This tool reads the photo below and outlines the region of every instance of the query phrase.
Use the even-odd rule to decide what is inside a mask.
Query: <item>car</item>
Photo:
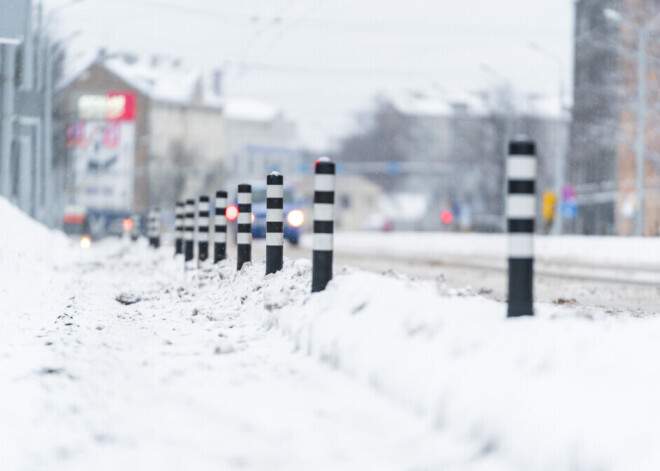
[[[300,200],[293,189],[284,187],[284,205],[283,209],[284,219],[283,231],[284,239],[295,245],[299,243],[301,232],[301,228],[305,219],[305,215],[301,207],[302,205]],[[252,236],[256,239],[262,239],[266,237],[266,185],[252,185]],[[238,210],[235,199],[233,204],[227,207],[226,212],[227,221],[235,222],[238,216]]]
[[[62,229],[65,234],[77,241],[80,247],[85,250],[90,248],[92,240],[89,220],[85,208],[79,207],[68,206],[65,210]]]

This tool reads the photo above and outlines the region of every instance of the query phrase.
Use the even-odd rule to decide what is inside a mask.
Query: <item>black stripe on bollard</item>
[[[208,259],[209,235],[209,224],[210,204],[208,196],[200,196],[198,204],[197,232],[198,252],[198,260],[202,262]]]
[[[184,212],[185,214],[184,204],[181,200],[176,203],[175,212],[175,255],[182,254],[183,252],[184,221]]]
[[[226,215],[225,215],[227,200],[227,191],[217,191],[216,194],[215,205],[214,232],[214,264],[226,258],[226,244],[227,236]]]
[[[193,260],[194,256],[194,235],[195,203],[194,199],[186,199],[184,218],[184,261],[187,262]]]
[[[251,185],[247,184],[238,184],[237,204],[239,212],[237,222],[237,270],[240,270],[245,263],[251,261],[252,223],[252,192]]]
[[[325,289],[333,274],[333,239],[335,168],[335,164],[326,158],[321,158],[316,164],[314,186],[314,220],[313,253],[312,292],[318,292]]]
[[[510,142],[507,163],[508,192],[507,199],[508,257],[508,306],[507,317],[534,315],[533,308],[533,244],[534,224],[536,213],[535,182],[537,174],[537,161],[535,155],[535,144],[530,138],[524,135],[518,135]]]
[[[283,176],[277,172],[273,172],[267,176],[266,223],[266,275],[274,273],[282,269],[283,263],[283,223],[284,219],[283,208],[284,197],[283,188]]]

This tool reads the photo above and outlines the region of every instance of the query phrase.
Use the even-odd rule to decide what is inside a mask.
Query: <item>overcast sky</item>
[[[566,86],[566,98],[570,100],[572,74],[573,0],[192,0],[72,0],[46,0],[53,28],[60,37],[81,31],[69,44],[73,57],[93,53],[102,45],[110,51],[133,51],[143,54],[167,54],[184,59],[187,64],[208,71],[217,68],[225,69],[225,91],[230,96],[252,96],[277,104],[297,121],[302,142],[317,149],[330,144],[352,127],[354,113],[369,107],[376,93],[399,94],[413,91],[450,96],[472,93],[509,81],[519,94],[533,93],[553,98],[557,96],[560,76]],[[530,42],[538,44],[556,59],[535,51],[529,46]]]

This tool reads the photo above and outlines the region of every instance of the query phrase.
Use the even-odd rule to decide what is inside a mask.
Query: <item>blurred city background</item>
[[[526,133],[536,141],[539,163],[537,227],[538,233],[658,236],[660,229],[660,95],[659,91],[660,47],[656,26],[660,24],[660,0],[563,0],[523,2],[512,0],[333,2],[289,0],[236,2],[203,0],[0,0],[0,193],[30,215],[52,227],[60,227],[72,207],[86,214],[97,232],[112,232],[113,222],[158,205],[171,218],[175,201],[227,188],[232,194],[240,181],[262,181],[270,170],[281,172],[303,201],[311,195],[312,168],[318,156],[327,155],[338,163],[338,230],[430,230],[500,232],[505,229],[505,144],[514,134]]]

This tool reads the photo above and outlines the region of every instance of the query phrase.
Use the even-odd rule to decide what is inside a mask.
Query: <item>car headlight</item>
[[[293,210],[288,213],[287,218],[287,222],[293,227],[298,227],[302,225],[304,221],[304,215],[303,211],[299,210]]]
[[[81,249],[85,250],[90,248],[92,242],[90,237],[88,236],[84,236],[80,238],[79,244]]]

